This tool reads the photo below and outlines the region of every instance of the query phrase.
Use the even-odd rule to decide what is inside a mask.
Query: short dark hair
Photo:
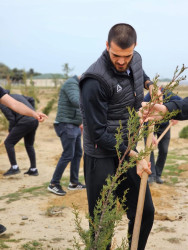
[[[110,30],[108,36],[108,41],[109,47],[112,41],[121,48],[124,49],[131,47],[134,43],[136,46],[137,36],[135,29],[130,25],[125,23],[121,23],[114,25]]]

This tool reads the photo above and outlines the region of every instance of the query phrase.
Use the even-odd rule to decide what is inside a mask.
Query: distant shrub
[[[0,119],[1,129],[4,130],[8,130],[9,124],[8,120],[6,118],[3,114],[0,114]]]
[[[49,115],[49,114],[51,111],[55,102],[55,99],[54,98],[50,100],[47,104],[42,111],[44,114]]]
[[[33,97],[35,101],[35,108],[36,110],[39,102],[40,104],[40,101],[38,97],[39,93],[38,89],[35,87],[34,82],[31,77],[30,82],[30,83],[31,84],[27,85],[27,76],[25,72],[24,71],[23,80],[23,85],[21,87],[21,91],[22,95],[24,95],[29,97]]]
[[[188,138],[188,126],[184,127],[179,133],[179,137],[182,138]]]

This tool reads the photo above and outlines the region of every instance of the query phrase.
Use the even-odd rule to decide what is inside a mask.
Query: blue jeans
[[[63,173],[69,162],[71,162],[70,169],[70,182],[76,184],[77,184],[79,180],[78,175],[79,175],[79,171],[80,161],[82,156],[81,137],[81,131],[79,127],[73,124],[63,123],[56,123],[58,124],[54,124],[54,126],[56,133],[60,138],[62,144],[63,150],[62,154],[59,160],[53,175],[51,182],[51,184],[60,184],[60,181],[62,177]]]

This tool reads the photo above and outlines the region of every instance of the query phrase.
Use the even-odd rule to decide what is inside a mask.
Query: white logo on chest
[[[122,87],[118,84],[117,85],[117,93],[121,91],[122,91]]]

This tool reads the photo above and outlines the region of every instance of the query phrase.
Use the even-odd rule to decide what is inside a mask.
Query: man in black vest
[[[116,142],[115,135],[117,126],[119,128],[119,120],[122,120],[123,130],[123,141],[120,147],[121,153],[125,153],[128,143],[126,128],[129,115],[127,107],[134,108],[138,111],[144,96],[143,88],[152,90],[153,84],[143,70],[141,56],[134,50],[136,45],[137,36],[133,27],[127,24],[121,23],[113,26],[110,30],[108,36],[108,40],[106,43],[106,49],[96,62],[90,66],[86,72],[82,76],[80,82],[81,104],[81,109],[83,118],[84,132],[84,169],[87,192],[89,208],[89,213],[92,218],[95,205],[107,177],[115,174],[118,164],[118,159],[115,148]],[[145,171],[149,174],[151,174],[150,168],[145,160],[136,161],[136,166],[128,170],[126,174],[126,178],[116,190],[116,194],[121,199],[125,190],[129,189],[126,199],[127,215],[129,222],[128,232],[130,236],[129,240],[129,244],[131,244],[132,235],[136,211],[141,174]],[[138,246],[139,250],[144,249],[151,229],[153,224],[154,214],[154,209],[149,188],[147,185],[143,215]],[[130,150],[129,157],[137,156],[136,151]]]

